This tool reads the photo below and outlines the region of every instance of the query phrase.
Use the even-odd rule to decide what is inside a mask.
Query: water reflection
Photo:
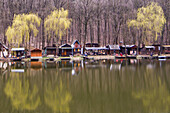
[[[36,85],[35,85],[32,87],[30,87],[29,81],[24,78],[20,78],[18,73],[15,74],[13,73],[11,78],[8,80],[4,89],[6,95],[10,98],[11,102],[11,103],[13,107],[14,108],[18,110],[34,110],[39,106],[40,102],[40,97],[38,95],[38,89]]]
[[[146,112],[153,113],[168,113],[170,110],[169,105],[170,107],[170,90],[167,88],[170,87],[166,85],[165,81],[162,81],[160,76],[157,76],[154,72],[153,70],[147,70],[144,75],[144,81],[148,81],[149,82],[145,82],[145,86],[141,87],[141,90],[138,90],[132,93],[134,97],[135,98],[141,100],[143,104],[146,111]]]
[[[52,112],[63,113],[68,113],[70,112],[69,105],[70,102],[72,97],[70,93],[67,90],[66,86],[63,85],[61,81],[60,80],[60,84],[55,83],[51,84],[52,83],[46,83],[45,88],[45,94],[44,92],[45,97],[43,98],[45,98],[45,102],[47,105],[48,106],[54,111]]]
[[[70,61],[61,61],[56,63],[52,62],[15,62],[7,63],[7,68],[0,67],[1,71],[0,72],[0,99],[1,97],[0,106],[0,112],[10,112],[13,110],[17,112],[34,112],[49,113],[53,112],[60,113],[110,113],[114,112],[117,113],[139,113],[137,112],[146,113],[161,113],[159,112],[168,113],[170,110],[169,108],[170,104],[170,60],[164,61],[150,60],[99,60],[97,61],[75,61],[77,62]],[[24,72],[23,73],[13,72],[10,70],[18,70],[23,68]]]

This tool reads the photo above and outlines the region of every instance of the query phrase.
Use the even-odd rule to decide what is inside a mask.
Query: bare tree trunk
[[[107,19],[105,14],[104,27],[105,25],[104,30],[104,36],[103,40],[104,46],[106,46],[107,36]]]
[[[84,27],[85,32],[84,39],[84,45],[85,47],[87,36],[87,21],[85,21],[85,26],[84,24],[85,29]]]
[[[79,22],[78,26],[79,30],[79,40],[81,44],[81,35],[82,31],[81,28],[82,30],[81,18],[80,16],[78,20]]]
[[[94,39],[94,34],[93,25],[91,21],[90,23],[90,39],[91,45],[93,43]]]
[[[108,44],[110,44],[110,27],[109,18],[108,21]]]
[[[160,49],[160,56],[162,54],[163,50],[163,46],[161,45],[163,45],[164,33],[165,29],[165,25],[163,25],[162,33],[160,34],[162,34],[161,37],[161,41],[160,45],[161,49],[160,47],[161,51]]]
[[[98,18],[97,23],[97,32],[98,42],[99,46],[101,42],[100,41],[100,20],[98,15],[98,17],[97,20]]]
[[[41,31],[42,33],[42,37],[41,35],[42,39],[41,37],[42,41],[42,50],[45,46],[45,41],[44,28],[44,17],[42,17],[42,27],[41,25],[42,29]]]

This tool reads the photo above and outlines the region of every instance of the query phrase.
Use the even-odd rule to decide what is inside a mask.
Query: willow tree
[[[68,18],[68,10],[65,10],[62,8],[58,10],[54,10],[50,15],[49,14],[45,20],[44,27],[45,25],[45,33],[48,39],[50,39],[56,37],[56,41],[59,37],[59,41],[60,40],[63,38],[61,37],[65,35],[68,28],[70,27],[71,23],[71,19]],[[56,42],[58,42],[57,40]]]
[[[136,20],[132,20],[128,22],[128,26],[131,27],[136,27],[140,33],[144,35],[140,35],[142,41],[146,43],[146,42],[150,42],[149,43],[154,40],[155,42],[157,39],[158,33],[161,37],[163,35],[162,33],[164,26],[164,25],[166,22],[166,21],[163,10],[162,9],[157,3],[153,2],[151,4],[146,7],[139,8],[137,12],[137,18]]]
[[[39,31],[38,32],[38,28],[40,25],[41,20],[37,15],[33,14],[21,14],[17,15],[14,15],[14,20],[13,18],[12,26],[9,26],[6,32],[7,39],[10,44],[15,43],[19,44],[18,45],[19,47],[19,45],[24,43],[24,46],[26,43],[26,47],[27,49],[27,44],[30,39],[31,34],[33,34],[35,38],[36,37]]]

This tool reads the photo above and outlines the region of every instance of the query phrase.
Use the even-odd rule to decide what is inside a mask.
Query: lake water
[[[170,113],[170,60],[165,61],[149,60],[103,60],[99,61],[80,61],[76,62],[66,61],[62,61],[57,63],[47,62],[26,62],[11,62],[7,63],[0,62],[0,113]]]

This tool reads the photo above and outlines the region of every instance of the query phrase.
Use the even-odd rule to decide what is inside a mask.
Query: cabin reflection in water
[[[27,69],[28,68],[27,63],[28,62],[11,62],[11,68],[16,69]]]
[[[31,62],[31,69],[38,70],[42,69],[42,62]]]
[[[43,68],[44,67],[46,69],[56,69],[56,67],[57,67],[55,62],[44,62]]]
[[[73,75],[79,75],[79,73],[80,73],[82,69],[84,64],[83,65],[83,61],[71,61],[73,62],[65,61],[61,61],[59,62],[58,63],[58,67],[60,71],[62,71],[70,73]]]
[[[26,63],[27,62],[11,62],[11,72],[16,73],[24,73],[28,67]]]

